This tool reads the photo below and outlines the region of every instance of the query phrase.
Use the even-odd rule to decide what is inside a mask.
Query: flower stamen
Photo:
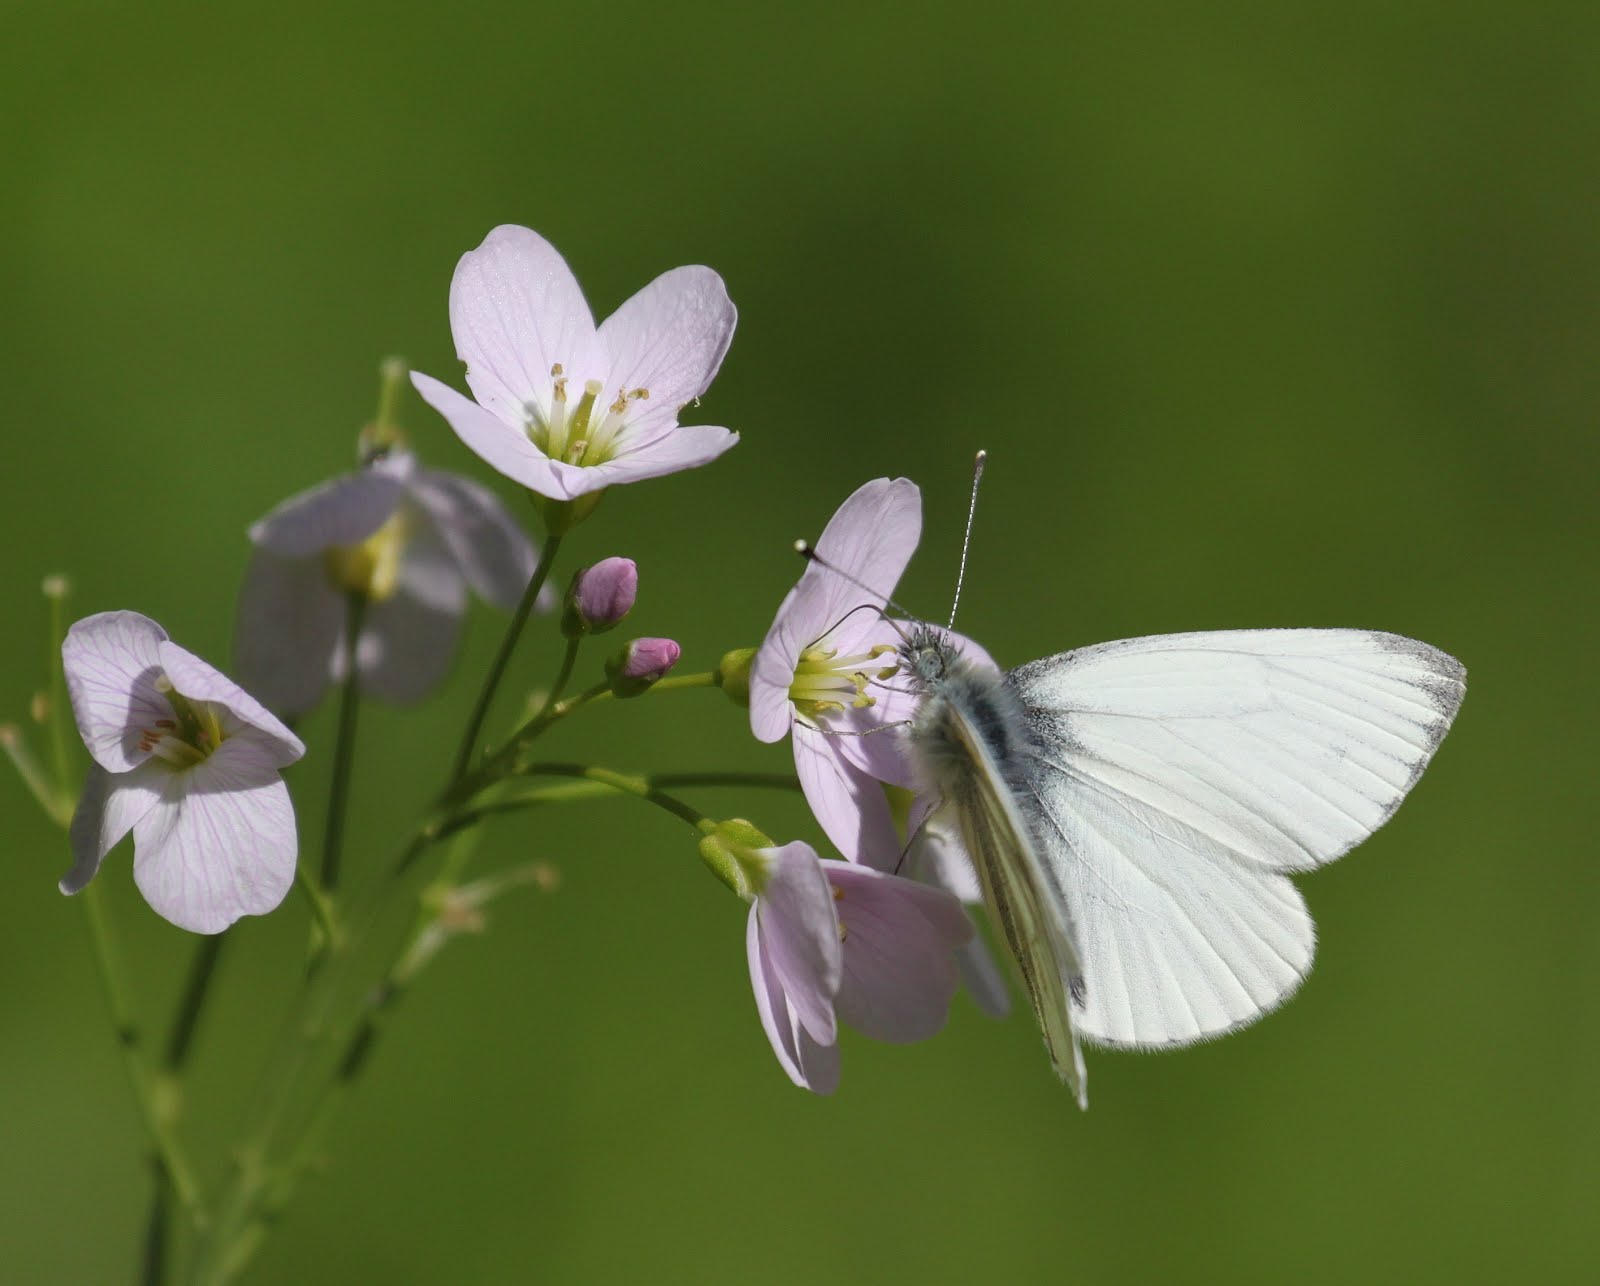
[[[876,698],[866,691],[873,682],[886,680],[898,672],[898,666],[881,667],[871,674],[862,666],[896,650],[892,645],[878,644],[865,653],[841,656],[831,649],[815,643],[802,652],[789,689],[789,697],[801,715],[812,717],[843,712],[845,708],[864,709],[876,705]]]

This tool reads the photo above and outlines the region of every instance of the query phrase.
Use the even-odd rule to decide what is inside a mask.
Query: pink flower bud
[[[562,632],[570,637],[603,632],[614,627],[624,619],[634,604],[637,591],[637,567],[631,559],[613,556],[580,571],[574,578],[568,593],[562,621]]]
[[[606,671],[614,692],[619,698],[641,694],[665,675],[679,660],[682,651],[676,641],[661,638],[644,638],[634,640],[607,662]]]

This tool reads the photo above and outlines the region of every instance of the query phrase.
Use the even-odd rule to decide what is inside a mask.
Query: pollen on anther
[[[633,389],[629,392],[628,397],[635,400],[648,400],[650,396],[650,391],[646,388],[641,387]]]
[[[550,367],[550,375],[553,377],[561,377],[564,373],[563,363],[557,362]]]

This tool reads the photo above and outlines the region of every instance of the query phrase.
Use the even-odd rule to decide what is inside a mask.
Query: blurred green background
[[[0,530],[0,718],[24,719],[46,648],[40,576],[70,572],[76,613],[135,607],[225,665],[248,524],[284,496],[348,465],[387,352],[459,384],[444,304],[453,262],[499,221],[533,225],[564,250],[600,315],[674,264],[715,265],[742,311],[738,337],[699,418],[740,429],[743,445],[705,471],[619,490],[570,544],[574,560],[631,554],[644,584],[632,627],[681,639],[689,669],[759,638],[797,569],[790,549],[864,479],[904,472],[924,486],[927,532],[901,597],[933,616],[949,602],[972,450],[992,453],[962,621],[1004,664],[1128,634],[1233,626],[1366,625],[1422,636],[1465,660],[1473,686],[1456,731],[1399,817],[1349,859],[1302,880],[1323,941],[1317,970],[1286,1010],[1226,1041],[1169,1056],[1091,1055],[1091,1112],[1057,1086],[1027,1017],[992,1024],[960,997],[943,1036],[908,1050],[845,1038],[843,1089],[828,1101],[792,1089],[766,1049],[745,976],[743,908],[705,874],[676,822],[624,800],[494,826],[477,870],[539,857],[560,869],[561,887],[498,904],[489,936],[452,945],[397,1011],[330,1153],[251,1272],[254,1282],[1431,1282],[1593,1279],[1600,1124],[1593,694],[1597,324],[1600,320],[1600,10],[1591,4],[749,6],[631,1],[600,6],[26,5],[9,13],[0,90],[6,134],[0,250],[8,457]],[[129,1279],[147,1196],[139,1133],[75,906],[55,892],[66,849],[12,776],[0,775],[8,857],[0,871],[0,1280],[75,1284]],[[189,1136],[210,1178],[302,966],[306,911],[293,896],[278,915],[239,926],[197,1054]],[[438,782],[502,622],[479,607],[450,687],[419,711],[370,710],[362,728],[349,865],[372,871]],[[594,712],[550,749],[624,769],[786,767],[787,748],[754,745],[737,710],[703,691]],[[124,847],[102,874],[128,946],[132,990],[149,1021],[168,1013],[192,944],[137,899]],[[332,733],[328,708],[304,727],[312,752],[289,774],[307,837],[319,828]],[[814,835],[795,800],[701,792],[696,801],[786,836]],[[404,418],[431,462],[487,473],[414,398]],[[549,681],[557,655],[546,626],[519,656],[512,693]]]

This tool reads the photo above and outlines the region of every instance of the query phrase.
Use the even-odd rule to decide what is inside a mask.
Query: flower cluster
[[[60,888],[81,891],[119,840],[133,833],[135,881],[151,906],[175,925],[205,935],[277,907],[299,874],[329,935],[336,932],[338,857],[359,699],[411,704],[439,688],[455,658],[471,591],[513,619],[418,844],[519,804],[504,788],[542,770],[524,755],[534,738],[587,702],[682,686],[717,686],[743,706],[758,741],[792,738],[796,777],[839,861],[799,839],[777,844],[744,821],[709,819],[654,786],[594,767],[581,775],[665,804],[703,833],[702,855],[747,902],[747,959],[759,1017],[779,1062],[795,1083],[825,1094],[838,1085],[840,1025],[889,1043],[923,1040],[941,1029],[964,973],[986,1008],[1004,1004],[962,901],[977,897],[958,856],[942,865],[901,809],[916,785],[900,731],[915,700],[898,676],[900,631],[885,607],[920,538],[920,493],[907,479],[878,479],[857,490],[835,514],[760,647],[731,652],[709,676],[670,676],[683,652],[672,638],[634,637],[604,660],[602,681],[570,697],[563,692],[586,640],[617,627],[636,607],[640,570],[632,558],[607,557],[573,574],[558,619],[566,650],[559,677],[510,738],[486,750],[481,738],[490,704],[529,613],[555,609],[549,567],[563,539],[590,516],[605,489],[709,463],[739,441],[727,428],[678,422],[719,371],[737,316],[719,276],[703,266],[661,275],[597,326],[565,260],[534,231],[505,225],[460,259],[450,289],[450,322],[471,398],[418,371],[410,381],[470,450],[530,497],[546,531],[541,549],[482,482],[422,466],[391,417],[400,368],[392,368],[378,422],[363,433],[358,468],[287,499],[249,528],[250,555],[236,614],[235,669],[251,696],[136,612],[105,612],[77,622],[62,642],[64,684],[93,765],[70,825],[73,865]],[[306,748],[284,722],[311,712],[334,686],[342,691],[320,885],[300,868],[294,808],[281,774]],[[467,886],[447,891],[404,960],[416,968],[450,938]],[[482,927],[481,894],[520,882],[499,877],[477,883],[470,927]]]

